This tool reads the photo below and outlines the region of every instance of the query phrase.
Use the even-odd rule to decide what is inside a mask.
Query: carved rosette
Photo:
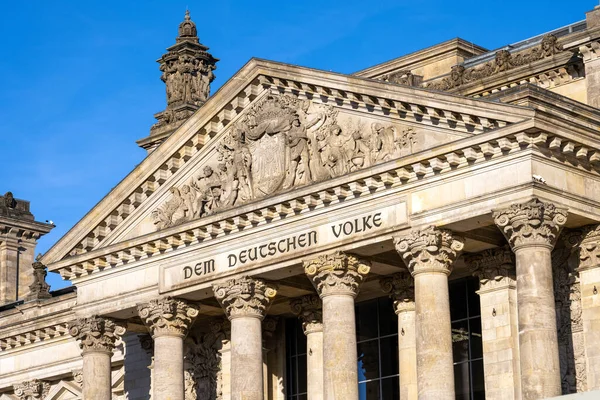
[[[13,386],[14,394],[21,400],[28,400],[43,399],[47,396],[49,392],[51,387],[49,383],[38,379],[34,379],[29,381],[28,381],[17,384]]]
[[[312,283],[321,298],[330,295],[349,295],[356,297],[359,291],[360,286],[371,269],[371,265],[370,261],[363,259],[356,255],[348,253],[338,252],[319,256],[315,259],[304,261],[304,271]]]
[[[504,288],[508,286],[515,287],[515,266],[514,253],[506,246],[501,248],[490,249],[477,253],[466,256],[466,262],[471,268],[472,274],[480,280],[480,290],[487,290],[500,288]]]
[[[316,332],[323,332],[322,313],[322,302],[318,295],[307,295],[300,298],[292,300],[290,303],[291,310],[302,322],[303,330],[305,335]]]
[[[567,209],[558,207],[550,203],[545,203],[534,197],[533,199],[525,203],[517,204],[513,204],[509,207],[504,209],[495,211],[493,214],[494,222],[500,229],[508,241],[514,252],[522,247],[535,246],[544,246],[552,249],[561,230],[567,219]]]
[[[415,303],[414,280],[412,276],[407,271],[393,274],[392,276],[387,276],[380,279],[379,283],[383,291],[388,294],[394,301],[394,310],[396,314],[407,311],[415,311]]]
[[[230,320],[238,317],[253,317],[263,319],[266,315],[271,303],[277,292],[277,287],[272,284],[245,276],[238,279],[233,279],[220,283],[213,284],[213,291],[216,298],[224,310],[227,316]]]
[[[394,243],[397,251],[403,259],[411,274],[415,276],[420,273],[431,272],[441,272],[449,275],[452,270],[452,265],[464,247],[464,238],[454,235],[451,231],[430,226],[422,230],[412,232],[406,236],[394,238]]]
[[[148,328],[153,338],[161,336],[178,336],[185,337],[199,313],[198,305],[190,304],[183,300],[167,297],[160,299],[152,300],[147,303],[138,305],[138,313],[144,323]]]
[[[579,266],[578,270],[582,271],[600,267],[600,225],[584,226],[579,247]]]
[[[69,326],[69,333],[78,340],[83,353],[90,352],[105,352],[112,353],[115,347],[115,343],[126,331],[125,327],[112,319],[95,316],[87,318],[81,318],[73,322]]]

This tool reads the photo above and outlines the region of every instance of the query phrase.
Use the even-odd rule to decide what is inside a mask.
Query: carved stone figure
[[[338,125],[332,125],[329,130],[328,134],[321,142],[322,144],[320,150],[323,154],[323,158],[329,171],[331,176],[334,177],[348,173],[350,168],[350,162],[352,158],[352,151],[355,147],[352,137],[342,134],[342,128]]]
[[[10,208],[12,209],[16,207],[16,200],[15,200],[13,195],[12,192],[8,191],[10,192],[5,193],[4,198],[4,203],[5,207]]]
[[[387,161],[393,158],[396,154],[396,147],[395,130],[392,126],[385,127],[379,123],[373,123],[371,127],[372,131],[372,142],[374,143],[372,156],[373,158],[373,162],[382,161]]]
[[[30,292],[28,296],[28,300],[36,300],[50,298],[50,286],[46,283],[45,279],[47,275],[46,266],[40,262],[41,254],[36,257],[36,261],[32,265],[34,278],[33,283],[29,286]]]
[[[40,400],[45,399],[49,392],[51,387],[49,383],[38,379],[34,379],[29,381],[24,382],[14,385],[14,394],[21,400]]]

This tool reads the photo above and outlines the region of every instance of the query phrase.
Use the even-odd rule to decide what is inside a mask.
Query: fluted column
[[[138,305],[138,312],[142,320],[151,333],[154,343],[153,380],[152,384],[153,392],[152,400],[184,400],[184,364],[183,341],[199,312],[197,305],[189,304],[183,300],[168,297],[160,299],[152,300],[148,303]]]
[[[495,211],[493,215],[495,223],[501,230],[508,241],[516,257],[517,301],[518,305],[519,339],[522,393],[522,399],[527,400],[539,399],[561,395],[560,370],[551,257],[551,252],[558,236],[567,219],[567,210],[548,203],[544,203],[535,198],[528,202],[512,205],[508,208]]]
[[[477,293],[480,297],[483,356],[485,375],[485,395],[487,400],[502,400],[521,399],[521,383],[519,353],[518,330],[517,299],[514,265],[514,255],[510,249],[505,247],[482,251],[467,257],[467,262],[471,268],[473,275],[479,278],[480,288]]]
[[[394,275],[382,278],[380,281],[381,288],[392,297],[394,301],[394,310],[398,317],[399,372],[400,400],[417,400],[418,396],[417,377],[417,363],[415,329],[415,314],[414,281],[411,275],[407,271],[394,274]]]
[[[324,396],[325,400],[358,400],[358,391],[357,351],[354,300],[359,292],[360,285],[370,270],[370,263],[352,254],[336,252],[304,262],[304,270],[322,300],[323,334]]]
[[[290,302],[292,312],[299,317],[302,322],[303,330],[307,340],[307,392],[308,400],[323,400],[323,334],[322,311],[322,303],[320,299],[317,295],[308,295]]]
[[[83,400],[110,400],[112,396],[111,367],[111,359],[116,342],[119,337],[125,333],[125,328],[111,319],[95,316],[87,318],[82,318],[75,321],[70,324],[69,329],[70,334],[77,339],[82,350],[83,364]]]
[[[264,400],[264,395],[262,347],[262,331],[261,324],[276,293],[276,287],[261,280],[247,277],[242,277],[213,285],[213,290],[216,298],[224,310],[226,315],[231,322],[231,400]]]
[[[582,240],[579,246],[579,257],[580,261],[578,270],[580,281],[583,334],[584,338],[586,359],[587,385],[587,390],[600,390],[600,292],[600,225],[584,227]]]
[[[448,277],[452,270],[453,263],[464,246],[463,239],[454,235],[450,231],[431,227],[418,231],[414,231],[407,236],[394,238],[396,249],[403,259],[414,278],[415,292],[415,306],[418,398],[422,400],[455,400],[451,326],[448,285]]]

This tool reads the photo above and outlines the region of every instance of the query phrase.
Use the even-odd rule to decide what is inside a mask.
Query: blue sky
[[[187,7],[197,25],[200,39],[220,61],[212,87],[213,93],[253,56],[343,73],[350,73],[458,36],[491,50],[581,20],[598,2],[583,0],[573,2],[505,0],[500,2],[464,1],[326,1],[138,1],[106,0],[102,1],[3,1],[0,16],[0,38],[3,55],[0,59],[0,158],[3,167],[0,180],[0,192],[12,191],[17,198],[30,200],[33,212],[38,220],[53,220],[58,227],[39,241],[38,251],[44,252],[64,234],[137,164],[145,157],[145,151],[137,147],[135,140],[147,136],[154,114],[165,108],[165,92],[156,61],[172,45]],[[49,274],[53,290],[65,285],[57,275]]]

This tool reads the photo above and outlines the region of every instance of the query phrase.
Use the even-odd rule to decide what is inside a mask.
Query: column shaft
[[[419,400],[454,400],[455,396],[454,389],[453,359],[448,286],[447,274],[442,273],[422,273],[415,276],[416,336],[416,342]]]
[[[323,331],[315,331],[306,334],[307,342],[307,394],[308,400],[323,400],[323,377],[324,373],[323,362]]]
[[[179,336],[168,336],[158,336],[154,338],[154,365],[153,400],[184,400],[184,379],[183,356],[183,338]]]
[[[111,370],[111,357],[112,353],[104,351],[84,351],[83,356],[83,400],[112,400]]]
[[[263,400],[263,370],[262,347],[262,336],[261,319],[254,317],[236,317],[231,320],[231,388],[232,392],[231,397],[232,400]]]
[[[325,388],[324,392],[326,400],[358,400],[358,391],[357,351],[355,322],[354,299],[351,295],[330,295],[323,298],[323,351]]]
[[[552,271],[550,247],[523,247],[515,250],[516,262],[517,290],[520,355],[523,399],[537,399],[561,395],[560,372]]]
[[[400,400],[417,400],[418,396],[417,361],[415,327],[415,309],[403,311],[398,314],[398,338],[399,350]]]

